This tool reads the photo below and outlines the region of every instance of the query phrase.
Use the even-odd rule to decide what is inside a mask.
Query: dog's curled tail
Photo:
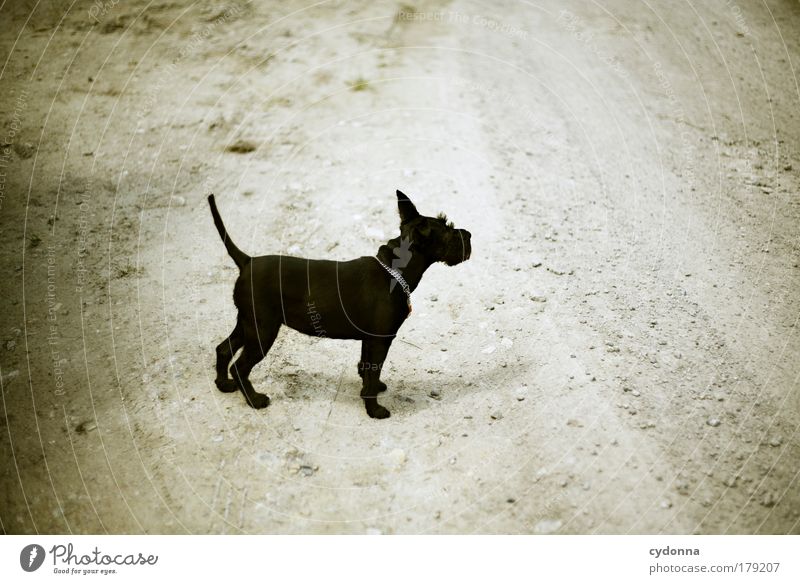
[[[216,205],[214,195],[210,193],[208,200],[215,225],[224,244],[227,251],[234,261],[240,270],[248,263],[251,258],[237,247],[232,241],[228,235],[225,227]]]

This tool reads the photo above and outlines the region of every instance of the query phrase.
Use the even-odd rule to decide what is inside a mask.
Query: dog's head
[[[421,216],[412,202],[405,194],[397,190],[398,206],[401,222],[400,228],[401,234],[401,241],[408,241],[413,247],[412,253],[420,253],[424,255],[432,262],[442,262],[451,267],[470,258],[471,253],[470,232],[463,229],[457,229],[449,222],[444,214],[434,217]]]

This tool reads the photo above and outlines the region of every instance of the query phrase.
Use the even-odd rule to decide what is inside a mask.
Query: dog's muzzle
[[[456,234],[453,239],[451,245],[451,252],[445,263],[449,266],[458,264],[469,259],[471,255],[471,234],[468,230],[458,229]]]

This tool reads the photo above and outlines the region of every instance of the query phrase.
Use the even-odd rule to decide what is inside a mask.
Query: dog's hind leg
[[[235,391],[240,388],[235,381],[228,377],[228,368],[232,359],[235,354],[244,344],[244,340],[241,322],[237,317],[237,323],[231,334],[217,346],[216,351],[217,360],[216,363],[216,375],[215,384],[219,390],[226,393]]]
[[[370,417],[378,419],[388,418],[390,414],[389,410],[377,403],[377,395],[381,390],[381,386],[386,387],[379,379],[382,368],[393,338],[387,338],[364,340],[364,352],[361,359],[367,366],[363,368],[364,374],[361,395],[367,412]]]
[[[234,362],[231,368],[231,374],[251,407],[258,409],[267,407],[270,402],[269,396],[255,391],[248,377],[254,366],[264,358],[274,342],[277,336],[280,324],[265,331],[261,330],[259,336],[245,334],[243,351],[239,358]]]
[[[358,365],[358,372],[363,381],[365,374],[365,369],[370,366],[367,356],[367,341],[363,341],[361,351],[361,358]],[[378,381],[377,384],[377,391],[378,393],[386,391],[387,387],[384,382]]]

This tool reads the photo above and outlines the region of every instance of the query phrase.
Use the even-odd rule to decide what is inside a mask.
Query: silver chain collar
[[[399,271],[395,269],[388,266],[384,263],[376,256],[374,256],[376,260],[397,282],[401,287],[407,298],[408,303],[410,307],[410,297],[411,293],[410,288],[408,284],[402,276]]]

